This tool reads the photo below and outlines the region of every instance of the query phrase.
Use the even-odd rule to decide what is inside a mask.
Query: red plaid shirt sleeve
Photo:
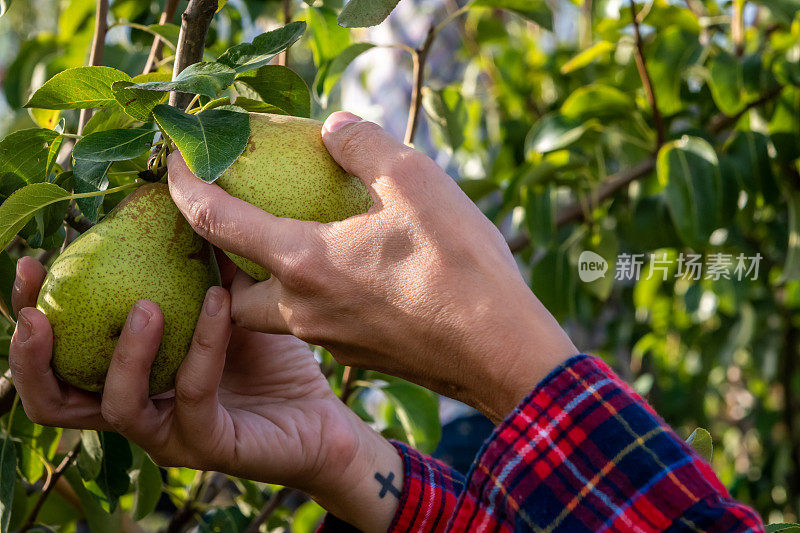
[[[651,407],[598,358],[582,355],[573,357],[548,375],[494,432],[484,445],[464,482],[459,474],[437,461],[400,444],[395,444],[404,461],[405,478],[400,504],[390,530],[395,531],[663,531],[764,531],[763,522],[753,510],[733,500],[707,463],[654,412]]]

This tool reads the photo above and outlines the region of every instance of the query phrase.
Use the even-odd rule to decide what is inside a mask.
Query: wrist
[[[403,462],[395,447],[349,410],[345,405],[341,404],[342,409],[346,411],[351,423],[347,431],[337,436],[323,436],[328,442],[328,456],[326,467],[304,491],[330,513],[364,531],[386,531],[394,517],[399,503],[399,495],[403,485]]]
[[[551,314],[547,311],[533,294],[528,291],[523,298],[516,298],[517,304],[503,306],[511,313],[498,315],[488,322],[490,330],[483,329],[488,342],[481,345],[482,353],[475,353],[472,359],[477,362],[475,369],[476,375],[470,376],[471,390],[467,393],[472,405],[497,424],[503,421],[550,371],[578,352],[575,346]]]

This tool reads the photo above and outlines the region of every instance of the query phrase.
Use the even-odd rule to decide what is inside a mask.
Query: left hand
[[[53,333],[45,315],[33,307],[45,274],[44,268],[30,257],[18,262],[18,275],[11,302],[20,319],[10,348],[10,367],[26,413],[34,422],[44,425],[117,431],[143,448],[160,464],[214,470],[245,478],[297,487],[324,502],[335,501],[352,490],[352,501],[368,500],[361,494],[364,480],[372,480],[375,465],[371,462],[379,456],[381,466],[400,461],[393,447],[351,412],[333,393],[306,343],[293,337],[262,334],[231,326],[229,293],[223,287],[213,287],[207,293],[191,348],[177,374],[174,398],[152,399],[148,396],[149,369],[160,343],[164,320],[157,304],[146,300],[137,301],[129,316],[112,359],[102,397],[73,387],[58,380],[50,366]],[[365,523],[347,509],[335,508],[334,512],[365,529],[375,529],[367,512]],[[390,520],[394,510],[388,508],[384,514]],[[393,467],[402,476],[402,465]]]

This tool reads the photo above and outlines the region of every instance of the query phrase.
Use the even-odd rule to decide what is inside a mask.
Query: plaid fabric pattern
[[[562,531],[566,532],[667,531],[765,531],[761,519],[753,510],[733,500],[708,465],[657,414],[600,359],[584,355],[575,356],[549,374],[511,414],[484,445],[468,475],[465,490],[457,474],[440,463],[400,444],[395,444],[405,461],[405,478],[401,501],[390,531]]]

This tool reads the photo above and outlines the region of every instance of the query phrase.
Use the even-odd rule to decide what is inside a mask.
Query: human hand
[[[405,378],[475,406],[496,421],[502,420],[547,372],[578,351],[526,285],[501,234],[460,189],[455,182],[426,156],[396,141],[380,127],[348,113],[334,113],[326,122],[321,135],[330,153],[344,169],[365,181],[375,203],[368,213],[328,224],[277,218],[194,177],[177,151],[169,159],[169,185],[173,199],[194,229],[217,246],[254,261],[272,271],[271,279],[258,283],[241,272],[232,284],[232,313],[236,324],[255,330],[274,333],[290,333],[306,341],[327,347],[340,363],[374,369]]]
[[[402,479],[402,464],[394,448],[355,415],[334,395],[307,345],[294,337],[262,334],[231,326],[229,293],[219,286],[208,290],[190,351],[180,368],[173,397],[158,399],[148,398],[149,371],[161,339],[164,321],[157,304],[143,299],[137,302],[129,315],[112,360],[102,396],[77,389],[57,379],[51,367],[52,331],[45,315],[33,307],[46,272],[36,260],[27,256],[18,262],[18,271],[11,302],[19,322],[11,343],[9,364],[25,411],[31,420],[42,425],[117,431],[146,450],[162,466],[183,466],[204,470],[214,470],[241,477],[291,486],[307,492],[327,509],[364,530],[386,530],[398,502],[379,498],[374,473],[392,471]]]

